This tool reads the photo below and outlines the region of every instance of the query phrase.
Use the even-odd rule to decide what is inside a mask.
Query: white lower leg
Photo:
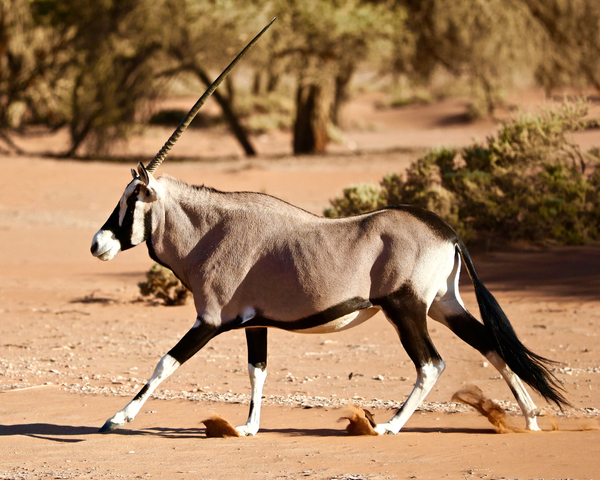
[[[497,353],[492,352],[485,356],[500,373],[509,386],[515,397],[521,409],[526,421],[526,429],[534,431],[539,431],[540,429],[537,423],[537,417],[540,412],[534,403],[519,377],[514,373],[500,357]]]
[[[250,381],[252,390],[249,416],[245,425],[236,427],[237,430],[243,435],[254,435],[259,431],[261,409],[262,393],[267,374],[267,370],[254,367],[253,365],[249,364],[248,367]]]
[[[176,359],[167,354],[158,363],[151,378],[134,399],[122,410],[109,419],[102,428],[101,431],[113,430],[122,426],[126,423],[132,421],[146,401],[162,381],[169,377],[181,364]]]
[[[417,380],[413,389],[407,400],[393,418],[387,423],[376,425],[375,430],[380,434],[397,434],[417,408],[418,408],[444,370],[445,366],[444,361],[440,360],[439,361],[427,364],[420,368],[417,373]]]

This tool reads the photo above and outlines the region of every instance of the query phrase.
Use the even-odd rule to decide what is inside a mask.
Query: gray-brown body
[[[164,189],[173,196],[152,212],[152,237],[148,241],[158,261],[168,266],[193,293],[196,306],[203,319],[219,325],[239,317],[245,308],[253,308],[265,318],[283,322],[294,322],[319,313],[354,298],[375,299],[386,297],[410,283],[418,296],[430,304],[452,270],[454,245],[447,238],[454,232],[446,227],[446,238],[431,234],[431,228],[414,214],[423,212],[410,207],[384,210],[371,214],[333,220],[314,215],[268,195],[248,192],[225,193],[202,187],[191,188],[172,179],[163,177],[159,181],[166,185],[180,187]],[[194,234],[181,235],[182,231]]]

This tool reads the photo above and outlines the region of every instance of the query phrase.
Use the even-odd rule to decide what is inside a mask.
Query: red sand
[[[97,478],[266,479],[289,478],[350,479],[420,478],[496,478],[599,478],[600,464],[597,458],[600,432],[579,430],[598,425],[600,402],[600,344],[598,329],[600,314],[600,247],[529,249],[473,256],[481,277],[498,298],[525,344],[538,353],[565,363],[556,375],[564,382],[575,408],[558,417],[559,432],[497,435],[486,419],[473,411],[452,414],[451,395],[471,382],[510,409],[510,422],[524,427],[523,418],[513,415],[514,400],[498,373],[478,354],[437,323],[430,323],[431,336],[448,367],[427,400],[426,410],[416,412],[399,435],[382,437],[349,437],[338,419],[343,412],[330,406],[341,400],[384,406],[386,401],[402,401],[412,388],[416,373],[394,332],[381,315],[352,330],[334,335],[299,335],[272,330],[262,429],[256,437],[207,439],[201,421],[216,413],[234,424],[244,424],[248,406],[225,401],[244,401],[249,392],[243,332],[231,332],[218,337],[157,389],[160,399],[149,400],[133,423],[111,434],[96,435],[97,429],[132,398],[152,372],[157,361],[194,324],[194,306],[154,307],[132,302],[138,297],[137,283],[152,264],[144,246],[122,253],[110,263],[101,263],[88,253],[92,236],[109,215],[130,178],[130,165],[50,160],[38,157],[0,157],[0,424],[0,478]],[[251,161],[235,158],[215,163],[164,163],[160,172],[226,190],[254,190],[270,193],[317,213],[347,184],[378,181],[384,174],[404,169],[416,154],[392,152],[342,156],[347,146],[334,147],[341,155],[321,157],[261,157]],[[365,102],[351,105],[366,121],[384,125],[376,131],[349,131],[346,138],[360,147],[411,147],[453,143],[461,145],[496,130],[488,121],[469,126],[445,121],[463,107],[455,103],[378,113]],[[176,152],[180,155],[238,155],[236,145],[224,134],[193,130]],[[127,147],[151,157],[169,133],[158,128]],[[288,151],[290,136],[276,134],[254,140],[263,153]],[[64,147],[64,138],[18,139],[29,151]],[[472,311],[477,310],[468,282],[463,282],[463,298]],[[369,407],[379,422],[387,420],[393,411]],[[600,144],[597,132],[581,141]],[[552,425],[542,417],[539,422],[549,431]],[[201,400],[185,400],[192,394]]]

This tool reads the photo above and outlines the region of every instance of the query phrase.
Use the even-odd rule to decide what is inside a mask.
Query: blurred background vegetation
[[[70,145],[64,156],[105,153],[112,142],[149,123],[149,105],[176,84],[209,83],[254,34],[275,15],[278,22],[250,53],[248,59],[216,94],[224,119],[248,155],[256,154],[248,133],[283,127],[292,131],[294,153],[322,152],[342,121],[344,103],[350,98],[352,82],[362,70],[372,73],[371,80],[384,79],[394,106],[440,95],[439,78],[452,78],[453,84],[462,85],[472,99],[469,115],[493,115],[506,93],[519,86],[537,85],[549,94],[563,87],[600,88],[600,2],[593,0],[93,0],[0,0],[0,136],[11,146],[10,133],[38,124],[51,129],[69,128]],[[167,112],[175,121],[182,112]]]
[[[494,116],[507,94],[526,87],[542,89],[548,97],[565,89],[600,92],[600,1],[587,0],[94,0],[0,0],[0,138],[8,148],[18,151],[10,135],[40,126],[48,130],[68,129],[70,144],[63,154],[68,157],[110,154],[111,145],[150,124],[178,124],[185,111],[151,109],[158,99],[174,95],[197,95],[274,15],[279,19],[214,96],[222,112],[219,121],[226,123],[248,156],[255,155],[251,134],[282,128],[292,132],[294,153],[322,153],[343,124],[343,107],[357,89],[353,84],[362,77],[362,87],[386,91],[389,107],[436,100],[455,93],[471,98],[466,117]],[[600,150],[580,151],[570,135],[577,130],[599,127],[588,119],[586,103],[575,102],[533,115],[524,115],[501,127],[496,136],[459,150],[439,147],[416,160],[407,172],[384,177],[379,185],[349,186],[325,213],[329,216],[351,215],[397,203],[411,203],[433,210],[449,222],[466,240],[490,242],[501,239],[578,244],[600,240]]]

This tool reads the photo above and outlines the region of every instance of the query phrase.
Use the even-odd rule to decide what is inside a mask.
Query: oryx
[[[522,384],[521,379],[548,400],[562,406],[567,404],[557,381],[547,366],[551,362],[530,351],[521,343],[497,302],[479,279],[466,247],[451,227],[433,213],[413,206],[401,205],[353,217],[334,219],[320,217],[266,194],[243,192],[223,192],[205,187],[195,187],[166,176],[155,178],[154,173],[173,143],[193,117],[205,94],[147,168],[140,163],[116,208],[93,239],[91,253],[102,260],[110,260],[118,253],[146,241],[151,258],[171,269],[193,293],[198,318],[181,340],[160,360],[150,380],[125,408],[106,421],[101,431],[113,430],[132,420],[158,385],[218,334],[234,329],[245,328],[252,393],[248,423],[237,428],[242,435],[254,435],[259,429],[261,398],[267,370],[267,328],[272,327],[303,333],[326,333],[344,330],[360,324],[382,310],[400,335],[400,340],[417,369],[417,381],[408,399],[389,422],[375,426],[379,434],[396,434],[427,395],[446,366],[428,336],[427,316],[441,323],[488,358],[505,379],[521,407],[529,430],[538,430],[536,406]],[[462,261],[474,284],[483,323],[479,322],[466,309],[457,290]]]

